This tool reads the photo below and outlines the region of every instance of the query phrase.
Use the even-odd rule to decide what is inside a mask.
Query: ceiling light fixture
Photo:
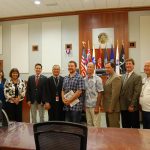
[[[41,4],[41,1],[39,0],[34,0],[34,4],[39,5]]]

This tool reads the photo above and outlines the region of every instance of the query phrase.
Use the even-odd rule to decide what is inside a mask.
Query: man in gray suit
[[[122,76],[122,86],[120,96],[121,113],[122,123],[122,127],[125,128],[140,128],[139,115],[139,98],[141,90],[142,83],[142,79],[140,75],[137,75],[134,71],[134,64],[135,64],[133,59],[131,58],[129,59],[127,59],[125,63],[126,70],[126,74]]]
[[[109,77],[106,82],[104,86],[104,91],[103,104],[104,110],[106,113],[106,119],[107,127],[120,127],[120,109],[119,98],[121,86],[121,78],[116,74],[114,70],[115,66],[114,63],[110,62],[108,62],[105,66],[106,72],[109,76]]]

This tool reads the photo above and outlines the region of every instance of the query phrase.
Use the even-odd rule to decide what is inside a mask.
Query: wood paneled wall
[[[114,47],[114,52],[116,52],[117,40],[119,41],[119,52],[121,49],[122,41],[123,39],[125,50],[125,58],[129,57],[128,56],[128,12],[123,11],[119,12],[105,12],[86,14],[80,14],[79,17],[79,64],[81,63],[82,49],[82,41],[84,41],[87,43],[88,39],[89,41],[91,50],[92,48],[92,29],[97,28],[114,28]],[[86,43],[86,49],[87,47],[88,43],[87,45]]]

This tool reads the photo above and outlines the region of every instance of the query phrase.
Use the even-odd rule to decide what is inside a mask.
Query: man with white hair
[[[63,82],[63,78],[60,74],[60,66],[56,64],[56,65],[53,66],[52,71],[53,75],[47,79],[46,88],[46,92],[45,105],[44,105],[46,110],[47,108],[48,110],[49,121],[64,121],[64,114],[63,107],[64,105],[62,100],[61,93]]]
[[[86,113],[87,125],[90,126],[100,127],[100,113],[101,99],[103,88],[102,79],[96,75],[94,75],[95,65],[91,62],[89,62],[87,66],[87,75],[85,79],[85,101]]]
[[[142,108],[143,122],[143,128],[146,129],[150,129],[150,61],[146,61],[148,62],[145,62],[144,69],[144,73],[148,76],[144,78],[142,82],[143,83],[142,90],[140,96],[140,103]]]

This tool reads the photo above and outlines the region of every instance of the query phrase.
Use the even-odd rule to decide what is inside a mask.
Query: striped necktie
[[[129,73],[127,73],[124,79],[123,85],[125,85],[128,79]]]
[[[36,86],[37,88],[39,81],[39,76],[35,76],[35,80]]]

